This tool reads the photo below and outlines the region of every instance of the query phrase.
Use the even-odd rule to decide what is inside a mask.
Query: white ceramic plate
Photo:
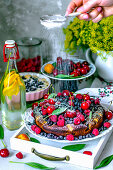
[[[52,61],[49,61],[49,62],[44,64],[41,68],[41,72],[46,76],[49,78],[59,80],[70,80],[70,81],[74,80],[78,80],[86,78],[94,74],[96,70],[96,68],[94,64],[89,64],[90,70],[86,75],[84,75],[81,77],[71,79],[67,79],[57,78],[52,75],[54,74],[49,74],[45,73],[44,68],[46,64],[52,64],[56,62]],[[74,59],[71,61],[75,62],[73,63],[82,62],[86,60],[78,59]]]
[[[19,73],[21,77],[22,76],[29,75],[33,76],[37,76],[37,77],[46,79],[48,81],[49,85],[48,84],[47,88],[40,90],[40,91],[26,92],[26,101],[32,101],[37,100],[43,98],[44,94],[48,92],[51,82],[49,78],[48,77],[38,73],[28,72],[22,72],[24,73]]]
[[[24,122],[25,120],[25,126],[30,133],[34,135],[40,140],[40,139],[43,140],[49,141],[52,142],[56,142],[60,143],[58,142],[66,144],[75,143],[79,143],[93,140],[97,139],[109,133],[113,128],[113,119],[112,119],[109,121],[111,124],[110,128],[107,129],[103,131],[101,131],[99,135],[91,138],[87,138],[80,140],[72,140],[74,141],[63,140],[49,139],[46,137],[44,137],[39,134],[37,135],[33,130],[32,132],[31,125],[28,125],[28,122],[33,123],[34,122],[34,118],[31,116],[32,110],[31,108],[30,108],[26,110],[25,115]]]

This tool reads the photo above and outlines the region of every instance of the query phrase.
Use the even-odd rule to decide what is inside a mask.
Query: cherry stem
[[[4,148],[6,148],[6,146],[3,140],[1,138],[2,145],[3,143]]]
[[[20,162],[8,161],[11,163],[21,163],[26,164],[24,162]]]

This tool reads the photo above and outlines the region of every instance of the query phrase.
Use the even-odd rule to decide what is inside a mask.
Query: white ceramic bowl
[[[40,90],[40,91],[26,92],[26,101],[32,101],[37,100],[43,98],[44,94],[48,92],[51,82],[49,78],[43,75],[38,73],[28,72],[22,72],[24,73],[20,73],[20,76],[30,75],[33,76],[38,76],[40,78],[44,78],[48,81],[49,85],[48,84],[47,88]]]

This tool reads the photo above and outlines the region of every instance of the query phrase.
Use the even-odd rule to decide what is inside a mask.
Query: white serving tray
[[[45,140],[40,140],[41,144],[32,142],[30,141],[23,140],[16,138],[16,136],[22,133],[29,133],[25,126],[22,126],[10,139],[10,141],[11,149],[18,150],[24,152],[25,152],[33,154],[31,151],[32,148],[35,148],[37,151],[41,153],[46,154],[57,157],[64,157],[68,155],[70,158],[70,160],[69,161],[65,161],[66,163],[70,163],[75,165],[89,168],[93,168],[96,164],[100,155],[108,140],[112,132],[112,130],[108,133],[102,137],[91,141],[84,142],[84,144],[86,144],[85,148],[79,151],[75,152],[62,149],[61,148],[66,145],[68,145],[61,142],[60,144],[56,142],[51,143],[50,141],[48,142]],[[93,153],[92,156],[84,154],[83,153],[84,150],[90,151]],[[30,136],[35,138],[37,137],[30,134]],[[73,142],[72,145],[74,144]],[[76,142],[75,144],[77,144]],[[80,145],[80,142],[79,143]]]

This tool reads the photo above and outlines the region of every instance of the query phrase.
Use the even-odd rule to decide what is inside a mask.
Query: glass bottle
[[[3,51],[4,58],[4,62],[8,62],[6,70],[2,78],[1,83],[0,89],[1,97],[1,102],[2,120],[3,124],[10,130],[15,130],[19,128],[23,123],[23,118],[26,107],[26,100],[25,85],[23,81],[18,72],[16,64],[16,59],[20,58],[19,57],[19,54],[17,45],[16,45],[14,40],[6,40],[5,43]],[[17,51],[16,49],[17,46]]]

